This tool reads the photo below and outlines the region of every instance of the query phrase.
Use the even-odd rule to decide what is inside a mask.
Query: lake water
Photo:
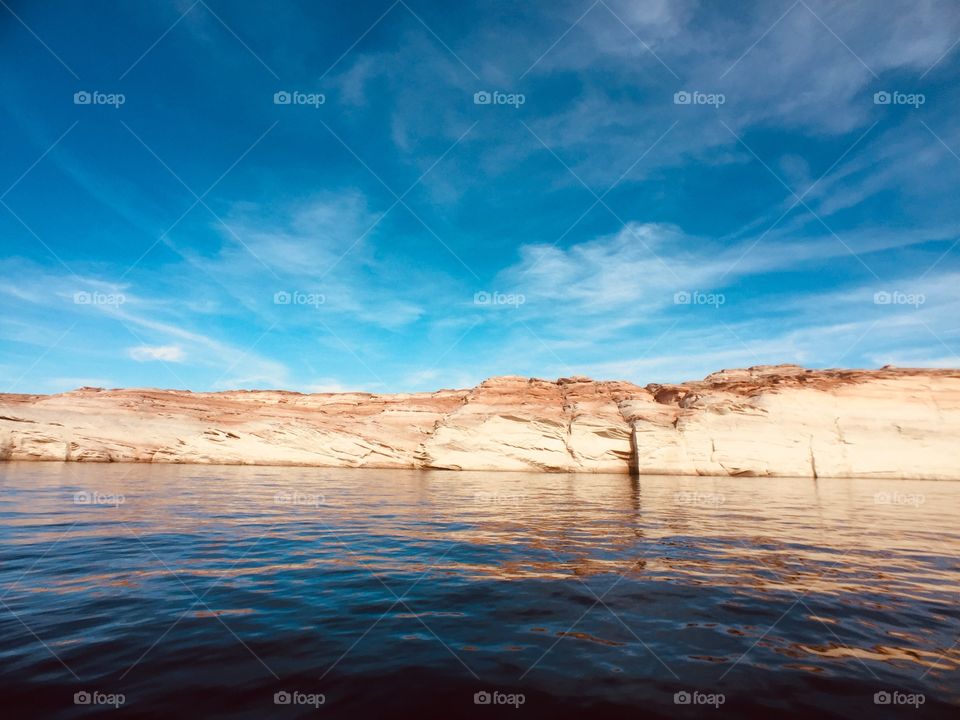
[[[960,483],[738,478],[731,479],[287,468],[9,463],[0,465],[0,697],[5,717],[584,717],[960,717]]]

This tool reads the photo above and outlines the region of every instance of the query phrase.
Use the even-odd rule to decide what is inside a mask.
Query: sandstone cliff
[[[960,371],[885,368],[880,370],[811,370],[785,365],[723,371],[696,382],[641,387],[625,382],[598,382],[578,377],[549,381],[516,377],[493,378],[472,389],[389,395],[350,393],[309,395],[278,391],[237,391],[213,393],[147,389],[82,389],[57,395],[0,395],[0,460],[25,460],[250,464],[598,472],[711,475],[848,476],[960,479]]]

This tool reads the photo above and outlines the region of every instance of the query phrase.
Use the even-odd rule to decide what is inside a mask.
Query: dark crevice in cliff
[[[572,437],[572,431],[575,414],[573,406],[570,404],[569,397],[564,385],[558,381],[558,388],[561,398],[561,409],[566,420],[563,441],[567,452],[575,465],[579,465],[580,461],[573,446]]]

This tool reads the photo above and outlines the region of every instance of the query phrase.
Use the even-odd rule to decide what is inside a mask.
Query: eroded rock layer
[[[0,460],[199,463],[597,472],[656,474],[884,477],[960,479],[960,371],[886,368],[879,370],[810,370],[784,365],[722,371],[695,382],[641,387],[627,382],[600,382],[578,377],[550,381],[517,377],[495,377],[470,390],[443,390],[432,393],[380,395],[362,393],[306,394],[278,391],[239,391],[208,393],[169,390],[85,388],[57,395],[0,395]]]

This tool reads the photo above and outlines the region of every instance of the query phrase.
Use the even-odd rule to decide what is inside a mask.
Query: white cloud
[[[191,257],[191,262],[206,275],[215,279],[245,310],[259,315],[263,321],[286,327],[321,327],[335,324],[344,318],[391,330],[414,323],[425,314],[425,305],[436,300],[437,288],[445,279],[429,267],[413,267],[390,256],[393,247],[378,247],[377,242],[392,219],[385,208],[371,210],[361,192],[347,189],[271,206],[245,203],[225,217],[232,233],[221,227],[223,244],[215,258]],[[273,303],[273,295],[278,292],[311,294],[324,297],[319,307]],[[395,215],[403,210],[393,209]]]
[[[156,346],[142,345],[128,348],[128,353],[131,358],[140,362],[151,361],[176,362],[181,362],[185,359],[185,354],[182,348],[176,345]]]
[[[326,377],[319,378],[312,382],[302,385],[297,386],[295,390],[305,393],[318,393],[316,394],[335,393],[364,392],[364,390],[345,385],[335,378]]]

